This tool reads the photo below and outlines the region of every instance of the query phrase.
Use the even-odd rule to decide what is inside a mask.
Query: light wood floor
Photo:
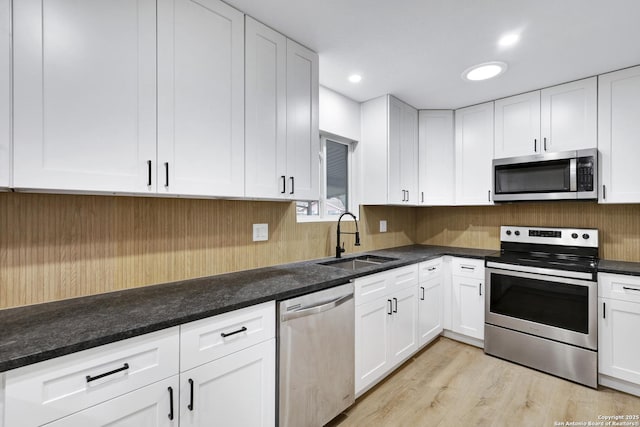
[[[554,422],[580,421],[597,423],[599,415],[640,415],[640,398],[601,387],[595,390],[486,355],[481,349],[441,337],[425,350],[419,353],[383,382],[363,396],[341,416],[332,421],[331,426],[412,426],[497,426],[555,426]]]

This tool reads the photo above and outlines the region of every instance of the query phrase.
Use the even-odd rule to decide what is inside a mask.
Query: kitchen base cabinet
[[[178,376],[176,375],[95,406],[45,425],[49,427],[139,427],[178,427],[178,393],[179,387]]]
[[[598,341],[600,383],[640,396],[640,343],[638,339],[638,331],[640,327],[640,277],[600,273],[598,274],[599,296],[598,315],[599,321]],[[602,378],[603,374],[609,378]]]
[[[355,356],[356,372],[355,385],[356,395],[362,392],[379,379],[390,369],[389,338],[390,334],[389,330],[391,326],[389,321],[390,303],[388,299],[383,298],[355,307]]]
[[[417,288],[418,278],[418,265],[412,265],[369,276],[355,281],[355,386],[356,396],[362,394],[417,350],[418,346],[417,326],[418,322]],[[387,285],[375,287],[388,290],[385,294],[369,302],[363,302],[358,295],[367,295],[360,290],[371,283],[379,284],[384,280]]]
[[[452,331],[479,340],[484,340],[484,316],[485,304],[484,261],[474,259],[452,258]]]
[[[418,311],[419,315],[418,328],[418,332],[419,346],[421,347],[428,343],[441,334],[443,330],[443,305],[444,301],[443,292],[444,287],[443,282],[443,276],[439,269],[437,274],[423,281],[421,280],[418,290]],[[441,260],[438,264],[426,268],[436,269],[442,266]]]
[[[271,339],[182,373],[180,377],[181,387],[180,396],[180,426],[236,426],[241,427],[250,426],[263,427],[275,425],[275,339]]]

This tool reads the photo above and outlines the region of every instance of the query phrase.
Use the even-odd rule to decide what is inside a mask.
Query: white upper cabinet
[[[455,147],[453,110],[421,110],[419,114],[419,168],[419,205],[453,205],[455,201],[455,175],[454,171],[455,159]]]
[[[560,85],[541,90],[541,132],[543,152],[556,152],[589,148],[595,148],[597,144],[597,77],[589,78]]]
[[[362,104],[362,154],[361,160],[363,196],[361,202],[365,204],[407,204],[416,205],[418,201],[418,114],[416,109],[389,95],[386,95],[366,102]]]
[[[599,196],[601,203],[640,203],[640,191],[637,185],[640,180],[640,169],[637,165],[637,160],[640,156],[640,145],[638,141],[640,133],[640,67],[634,67],[599,76],[598,146],[600,153],[601,176],[602,186]]]
[[[504,158],[542,153],[542,146],[540,136],[540,90],[507,98],[500,99],[495,101],[495,127],[494,158]]]
[[[14,3],[13,20],[14,52],[14,186],[18,188],[33,188],[68,191],[155,192],[156,129],[156,2],[152,0],[100,0],[79,2],[70,0],[21,0]]]
[[[246,110],[245,195],[249,197],[279,199],[317,200],[319,196],[319,111],[318,55],[249,17],[246,17]]]
[[[455,111],[455,139],[456,201],[456,205],[492,205],[492,174],[494,115],[494,102],[485,103],[460,109]]]
[[[245,111],[246,116],[245,133],[245,178],[245,193],[246,197],[285,198],[286,172],[286,85],[287,41],[285,36],[246,16],[245,79],[246,98]]]
[[[0,188],[10,186],[11,148],[11,9],[11,0],[0,0]]]
[[[158,0],[158,193],[189,195],[240,197],[244,195],[244,14],[218,0]]]
[[[287,174],[287,185],[286,190],[290,197],[299,200],[319,200],[319,63],[317,54],[291,40],[287,40],[286,108]]]

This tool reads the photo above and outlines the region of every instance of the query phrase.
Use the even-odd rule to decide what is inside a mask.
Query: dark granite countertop
[[[398,260],[365,268],[355,272],[317,264],[332,258],[294,263],[163,284],[4,310],[0,311],[0,372],[177,325],[271,300],[281,300],[346,283],[354,278],[446,255],[481,258],[496,251],[437,246],[412,245],[390,249],[366,252],[378,255],[392,257]],[[346,258],[358,254],[345,254]]]
[[[640,263],[638,262],[619,261],[611,260],[600,260],[598,264],[598,272],[602,272],[619,274],[628,275],[640,276]]]

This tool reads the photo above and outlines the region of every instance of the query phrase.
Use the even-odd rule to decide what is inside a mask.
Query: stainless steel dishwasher
[[[278,332],[279,354],[279,411],[279,427],[318,427],[324,425],[354,403],[354,316],[353,283],[339,286],[281,302],[278,307],[279,328]]]

